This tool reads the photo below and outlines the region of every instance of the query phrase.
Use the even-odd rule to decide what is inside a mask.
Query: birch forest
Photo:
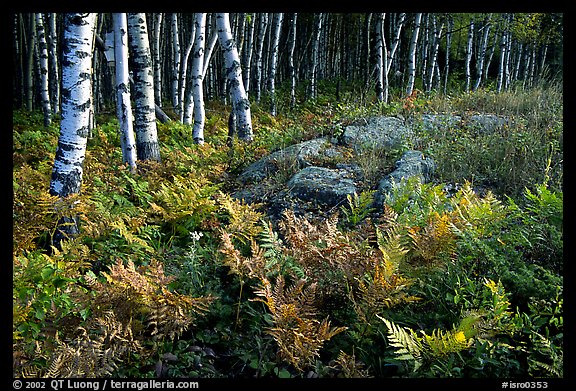
[[[50,384],[48,378],[89,378],[87,387],[98,389],[100,379],[113,378],[126,383],[135,379],[157,379],[170,388],[192,378],[193,388],[234,380],[298,378],[304,387],[356,378],[373,387],[405,379],[483,378],[498,389],[517,379],[533,379],[531,388],[550,388],[563,382],[563,13],[262,13],[11,13],[12,48],[13,250],[13,376],[17,385]]]

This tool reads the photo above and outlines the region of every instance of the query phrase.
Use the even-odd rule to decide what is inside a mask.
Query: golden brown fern
[[[299,280],[287,288],[284,279],[281,275],[276,279],[274,288],[268,279],[261,279],[261,288],[255,292],[258,297],[255,301],[261,301],[267,306],[272,316],[273,326],[268,328],[267,332],[272,335],[277,344],[279,357],[301,371],[313,365],[324,343],[335,335],[345,330],[347,327],[332,327],[327,317],[320,321],[316,318],[317,310],[315,306],[315,284],[308,284],[303,280]]]

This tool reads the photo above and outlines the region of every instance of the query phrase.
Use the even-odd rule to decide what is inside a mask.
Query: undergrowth
[[[518,91],[505,97],[485,91],[447,99],[418,95],[386,105],[356,105],[352,94],[344,92],[340,102],[325,96],[291,111],[280,104],[280,115],[273,117],[258,106],[253,107],[255,143],[226,148],[226,106],[212,102],[206,115],[206,145],[193,145],[188,127],[175,123],[159,124],[162,163],[140,162],[134,174],[122,162],[115,120],[100,123],[89,141],[81,193],[62,200],[49,195],[48,189],[58,133],[58,124],[42,129],[42,114],[13,112],[13,374],[18,377],[391,377],[563,377],[563,265],[562,118],[545,113],[542,104],[550,95]],[[348,203],[324,219],[311,219],[287,210],[279,221],[272,222],[258,205],[248,205],[228,195],[235,175],[252,162],[274,150],[321,135],[337,136],[354,118],[380,113],[415,117],[438,108],[461,113],[473,107],[524,118],[519,127],[480,137],[459,128],[424,136],[422,145],[441,168],[434,183],[408,181],[388,195],[383,205],[374,206],[372,190],[349,196]],[[54,249],[51,238],[63,216],[80,220],[80,234]],[[458,183],[455,191],[446,190],[446,182]]]

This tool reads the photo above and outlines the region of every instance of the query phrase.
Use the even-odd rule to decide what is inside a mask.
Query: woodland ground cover
[[[228,109],[218,102],[207,103],[206,145],[193,144],[189,127],[174,122],[158,125],[162,162],[142,162],[134,175],[123,163],[115,118],[101,116],[87,149],[81,193],[63,200],[49,195],[48,189],[59,129],[57,121],[44,129],[42,113],[13,112],[13,371],[15,376],[88,377],[414,377],[563,377],[563,90],[556,83],[498,93],[488,89],[448,96],[418,93],[383,104],[356,101],[353,87],[337,102],[330,93],[333,85],[325,83],[316,101],[301,102],[294,111],[281,104],[290,101],[278,91],[279,116],[272,116],[259,105],[252,106],[255,141],[226,148]],[[412,182],[390,195],[381,214],[371,213],[369,189],[348,200],[335,214],[319,222],[286,211],[282,220],[273,224],[259,205],[248,205],[231,198],[235,176],[250,163],[276,149],[322,135],[335,135],[356,118],[373,114],[397,115],[405,119],[427,113],[454,113],[468,115],[479,112],[515,116],[518,125],[489,134],[475,134],[452,127],[439,134],[422,129],[419,144],[410,146],[435,158],[437,169],[433,183]],[[58,248],[49,246],[61,216],[80,216],[81,234]],[[388,166],[377,159],[366,159],[375,172]]]

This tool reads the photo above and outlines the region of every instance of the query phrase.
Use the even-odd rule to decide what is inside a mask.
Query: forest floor
[[[226,147],[228,108],[220,103],[208,103],[205,146],[192,144],[189,127],[174,121],[158,125],[162,163],[142,162],[134,174],[122,162],[116,119],[101,115],[87,150],[81,194],[60,201],[47,193],[59,129],[57,122],[43,129],[41,113],[13,112],[13,368],[14,376],[170,378],[338,378],[464,377],[468,378],[563,377],[563,142],[562,91],[552,85],[536,90],[497,94],[488,90],[446,98],[422,95],[414,99],[397,99],[386,105],[357,105],[352,99],[336,102],[325,96],[292,109],[280,106],[276,117],[255,104],[252,111],[255,142]],[[427,183],[411,180],[388,196],[378,213],[374,213],[374,185],[361,187],[339,204],[327,207],[282,210],[271,220],[267,203],[247,203],[232,195],[239,190],[238,179],[250,164],[288,146],[322,137],[338,139],[347,127],[372,116],[393,116],[405,121],[438,112],[469,117],[480,112],[515,117],[515,125],[482,134],[455,125],[439,131],[420,128],[417,137],[391,150],[376,150],[357,156],[362,173],[375,179],[390,172],[405,150],[417,150],[434,159],[437,170]],[[61,217],[75,215],[81,222],[81,235],[64,243],[60,249],[50,248],[51,238]],[[260,184],[262,193],[277,194],[296,171],[288,163]]]

